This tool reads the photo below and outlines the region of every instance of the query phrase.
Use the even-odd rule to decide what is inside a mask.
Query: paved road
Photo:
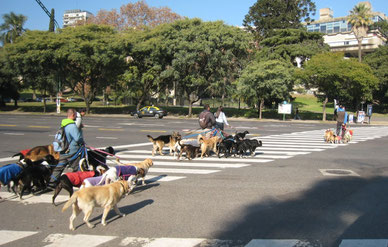
[[[236,121],[230,121],[238,130],[250,130],[249,138],[257,138],[263,141],[263,147],[258,149],[254,157],[219,159],[214,157],[177,162],[172,156],[153,156],[154,164],[147,177],[147,185],[137,187],[135,192],[119,203],[120,210],[128,214],[125,218],[118,218],[113,211],[108,215],[108,224],[105,228],[99,223],[102,210],[97,208],[92,216],[92,222],[98,225],[90,230],[82,222],[81,216],[75,220],[76,232],[68,231],[68,218],[72,212],[61,213],[61,206],[55,207],[50,204],[51,197],[49,193],[38,196],[28,196],[21,202],[2,189],[0,196],[7,199],[0,202],[3,221],[0,232],[0,246],[47,246],[101,246],[343,246],[387,246],[388,240],[387,210],[388,202],[385,196],[388,184],[386,162],[387,158],[388,128],[384,126],[353,126],[355,134],[353,141],[346,145],[333,145],[322,143],[323,130],[333,126],[313,123]],[[84,131],[88,145],[101,147],[112,145],[118,150],[118,156],[127,161],[137,161],[151,156],[151,146],[145,138],[145,134],[158,135],[168,133],[173,130],[182,132],[197,128],[197,121],[180,119],[144,119],[87,117]],[[8,156],[21,149],[51,142],[60,119],[52,116],[10,116],[0,119],[0,134],[2,138],[0,154],[4,164],[12,162]],[[67,201],[68,195],[63,191],[57,201]]]

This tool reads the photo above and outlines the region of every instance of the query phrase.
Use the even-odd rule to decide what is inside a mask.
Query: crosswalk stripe
[[[153,175],[147,174],[146,177],[146,183],[153,182],[168,182],[177,180],[181,179],[186,178],[185,176],[181,176],[161,175]]]
[[[23,204],[27,204],[48,203],[52,203],[52,200],[53,192],[44,194],[34,195],[33,194],[23,195],[22,200],[16,195],[12,193],[6,192],[0,192],[0,197],[1,197],[5,200],[18,202]],[[58,195],[55,200],[56,203],[58,203],[66,201],[70,198],[69,197],[68,195]]]
[[[144,243],[140,246],[145,247],[169,247],[173,246],[186,247],[193,247],[198,245],[202,242],[206,240],[207,239],[197,238],[158,238],[152,239],[138,238],[134,238],[128,237],[130,238],[126,238],[121,241],[120,246],[126,246],[132,243],[137,243],[139,242]]]
[[[303,246],[310,246],[308,245],[303,245],[304,241],[291,239],[253,239],[244,247],[284,247]]]
[[[341,247],[387,247],[388,245],[388,239],[344,239],[346,240],[342,240],[340,245],[338,246]]]
[[[173,162],[159,161],[155,161],[153,167],[162,166],[168,166],[187,167],[207,167],[226,168],[239,168],[243,167],[250,166],[250,164],[240,163],[242,164],[235,163],[237,164],[225,163],[217,163],[213,162],[209,163],[196,163],[185,160],[185,158],[181,158],[182,161]],[[134,163],[138,161],[136,161],[127,161],[130,163]]]
[[[18,240],[35,234],[39,232],[27,231],[16,231],[0,230],[0,245],[2,245]]]
[[[78,234],[74,235],[66,234],[51,234],[42,241],[48,243],[52,243],[44,246],[47,247],[62,247],[81,246],[85,246],[86,242],[88,247],[92,247],[100,245],[117,238],[117,236],[92,235]]]
[[[222,159],[222,162],[240,162],[244,163],[245,162],[249,162],[264,163],[274,161],[271,159],[262,159],[261,160],[259,156],[255,156],[257,157],[257,159],[241,158],[237,159],[237,158],[230,159],[228,158]],[[130,154],[132,155],[124,154],[120,154],[119,152],[118,156],[121,158],[124,158],[120,161],[123,162],[126,158],[129,159],[141,159],[150,158],[149,156],[141,155],[136,155]],[[203,159],[197,158],[199,159],[195,159],[195,161],[202,162],[208,162],[215,161],[220,162],[220,158],[214,156],[212,157],[207,157]],[[151,158],[155,161],[158,160],[175,160],[177,159],[172,156],[162,156],[158,155]]]
[[[149,170],[149,173],[175,173],[194,174],[207,174],[214,173],[219,171],[221,170],[212,170],[194,169],[182,169],[164,168],[153,168]]]

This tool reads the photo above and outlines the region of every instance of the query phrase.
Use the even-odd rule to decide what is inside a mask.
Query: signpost
[[[285,115],[287,114],[291,114],[292,110],[292,104],[287,103],[287,101],[283,101],[283,103],[278,105],[278,112],[279,114],[283,114],[283,121],[285,121]]]

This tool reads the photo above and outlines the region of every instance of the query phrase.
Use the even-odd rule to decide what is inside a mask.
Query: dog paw
[[[74,231],[76,229],[73,227],[68,228],[72,231]]]

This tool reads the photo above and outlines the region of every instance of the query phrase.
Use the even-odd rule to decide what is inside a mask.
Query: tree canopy
[[[9,13],[11,14],[4,14],[3,17],[4,23],[0,25],[0,29],[1,35],[0,37],[3,44],[16,42],[14,41],[26,31],[23,27],[23,26],[27,20],[27,17],[21,14],[18,15],[13,12]]]
[[[250,8],[248,13],[243,21],[243,26],[251,32],[255,34],[256,39],[260,41],[264,38],[271,37],[274,31],[279,29],[298,28],[302,27],[301,21],[311,22],[310,16],[315,14],[316,7],[314,2],[310,0],[257,0]]]

